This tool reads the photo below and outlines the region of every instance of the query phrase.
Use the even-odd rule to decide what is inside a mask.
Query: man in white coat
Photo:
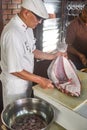
[[[3,89],[3,107],[4,107],[17,99],[22,98],[26,98],[27,96],[27,91],[29,95],[29,97],[31,97],[32,89],[32,82],[34,82],[38,84],[43,88],[53,88],[52,81],[46,78],[33,74],[34,62],[34,58],[51,60],[56,58],[59,55],[65,55],[66,57],[66,53],[63,53],[57,52],[54,54],[49,54],[36,49],[35,43],[35,39],[33,34],[33,30],[40,22],[41,24],[42,19],[46,19],[49,17],[45,7],[42,1],[43,0],[24,0],[21,7],[20,13],[14,16],[4,28],[1,35],[1,70],[2,68],[1,78]]]

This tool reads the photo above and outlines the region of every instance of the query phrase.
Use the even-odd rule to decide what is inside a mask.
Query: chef
[[[57,56],[62,55],[66,56],[68,54],[64,53],[56,52],[55,54],[47,53],[36,49],[35,42],[36,41],[33,34],[33,30],[37,25],[41,23],[43,19],[47,19],[49,17],[43,2],[41,1],[43,0],[23,0],[19,14],[16,14],[9,22],[4,28],[1,35],[1,42],[0,40],[1,48],[1,70],[2,68],[1,78],[3,89],[3,104],[4,108],[10,103],[16,100],[17,99],[22,98],[31,97],[32,91],[32,82],[34,82],[38,84],[43,88],[53,88],[52,81],[46,78],[33,74],[34,62],[34,58],[40,59],[44,59],[51,60],[55,59]]]

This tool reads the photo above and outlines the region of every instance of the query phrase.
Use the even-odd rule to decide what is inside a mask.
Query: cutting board
[[[56,102],[58,102],[63,105],[69,108],[70,109],[75,109],[75,107],[76,107],[82,103],[83,101],[87,99],[87,73],[82,72],[78,71],[77,72],[78,76],[81,82],[81,93],[80,97],[73,97],[65,94],[61,92],[56,88],[52,89],[44,89],[42,88],[38,85],[34,86],[33,88],[36,94],[36,91],[39,95],[40,93],[42,98],[43,97],[45,96],[51,99]]]
[[[52,89],[44,89],[39,86],[40,85],[33,86],[35,96],[41,98],[46,101],[50,103],[54,108],[55,114],[55,122],[62,126],[63,127],[68,130],[87,130],[87,118],[86,118],[80,114],[78,113],[78,109],[76,109],[80,107],[78,106],[82,106],[81,104],[86,101],[87,97],[87,73],[79,71],[77,71],[78,76],[81,82],[81,86],[82,86],[81,90],[81,94],[80,97],[75,97],[69,96],[61,92],[56,88]]]

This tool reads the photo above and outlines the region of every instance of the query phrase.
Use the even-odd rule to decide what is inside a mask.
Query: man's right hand
[[[42,76],[41,81],[39,84],[42,88],[54,88],[54,85],[53,85],[51,80],[46,78],[43,78]]]

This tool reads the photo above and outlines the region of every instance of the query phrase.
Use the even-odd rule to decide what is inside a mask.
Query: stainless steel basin
[[[41,99],[33,98],[27,98],[23,99],[20,99],[16,101],[11,104],[10,104],[3,110],[1,114],[1,118],[3,123],[6,127],[7,128],[11,130],[13,130],[11,127],[14,122],[14,120],[18,117],[22,115],[26,115],[25,114],[27,115],[36,114],[43,118],[47,125],[45,128],[41,129],[42,130],[48,130],[52,123],[54,119],[54,111],[51,105],[49,104],[45,101]]]

